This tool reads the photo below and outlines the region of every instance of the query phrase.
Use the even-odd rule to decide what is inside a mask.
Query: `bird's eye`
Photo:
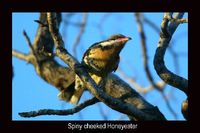
[[[111,40],[115,40],[119,37],[116,36],[113,36],[109,39]]]
[[[104,48],[102,49],[107,50],[112,48],[112,46],[111,45],[107,45],[102,47]]]

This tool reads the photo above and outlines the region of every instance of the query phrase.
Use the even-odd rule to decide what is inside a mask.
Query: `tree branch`
[[[71,115],[80,111],[86,107],[87,107],[96,103],[100,101],[96,98],[94,97],[88,100],[83,103],[82,103],[71,109],[64,110],[60,110],[46,109],[42,109],[37,111],[23,112],[22,112],[18,114],[22,117],[34,117],[42,115]]]
[[[125,73],[122,71],[120,67],[118,67],[118,71],[121,76],[127,81],[140,93],[145,94],[149,92],[155,88],[152,84],[148,85],[149,86],[144,87],[137,83],[134,78],[129,76]],[[155,84],[161,88],[163,88],[165,85],[166,84],[162,81],[159,81]]]
[[[70,85],[74,83],[74,76],[75,76],[74,72],[70,69],[62,66],[55,60],[53,55],[54,43],[50,33],[48,27],[41,24],[41,23],[46,24],[47,24],[47,18],[46,13],[40,13],[40,17],[38,21],[40,22],[40,23],[38,27],[37,32],[32,45],[30,40],[28,36],[25,31],[23,34],[31,50],[30,50],[29,54],[23,54],[14,50],[12,51],[12,55],[18,58],[26,61],[31,63],[34,67],[36,71],[36,72],[43,80],[57,88],[60,91],[65,91],[70,93],[70,92],[73,88],[74,87]],[[61,14],[57,12],[58,15],[59,25],[61,21]],[[31,51],[35,51],[36,52],[31,52]],[[38,59],[34,58],[37,57]]]
[[[177,119],[177,114],[176,113],[171,106],[169,101],[167,97],[164,93],[163,91],[161,94],[161,95],[163,98],[165,102],[168,109],[174,117],[174,119]]]
[[[168,49],[169,47],[169,51],[173,57],[175,69],[176,74],[177,73],[179,73],[179,65],[177,57],[178,59],[178,53],[175,52],[172,47],[169,46]],[[145,17],[144,18],[144,22],[145,22],[150,26],[157,32],[159,33],[160,31],[159,27],[158,27],[153,23],[150,21]],[[171,15],[167,17],[170,21],[175,21],[175,19],[173,19],[176,18],[180,17],[183,15],[179,13],[178,13],[174,16],[176,17],[172,18],[174,17]],[[188,110],[187,109],[187,106],[185,106],[186,108],[183,109],[183,106],[182,107],[182,113],[187,120],[187,115],[186,115]],[[171,107],[169,106],[168,106],[169,104],[169,102],[166,103],[168,107],[168,109],[172,112],[175,117],[177,115],[173,112]],[[162,96],[165,100],[166,99],[165,101],[167,101],[167,99],[167,98],[163,93]],[[186,102],[184,101],[182,104],[182,105],[187,105],[189,104]],[[174,44],[174,41],[176,40],[172,39],[170,44]],[[187,19],[185,20],[181,19],[182,22],[183,21],[188,21]],[[180,19],[178,20],[179,22],[180,20]],[[184,104],[186,103],[187,103],[188,104]]]
[[[97,104],[98,107],[101,115],[104,121],[105,119],[105,121],[108,120],[108,116],[110,115],[106,114],[101,105],[102,104]]]
[[[33,54],[36,59],[36,60],[39,65],[39,61],[37,55],[37,54],[32,45],[30,39],[27,34],[25,30],[24,29],[23,34],[24,36],[27,42],[27,43],[31,50]]]
[[[170,47],[169,45],[169,49],[168,49],[170,53],[173,57],[173,60],[175,68],[175,71],[178,75],[179,71],[179,67],[178,56],[182,54],[179,53],[176,53],[173,48],[174,47]],[[143,21],[147,24],[154,30],[159,34],[160,32],[160,28],[154,23],[147,18],[143,16]],[[175,44],[175,39],[172,38],[171,43],[170,41],[170,45]]]
[[[138,26],[138,30],[140,34],[141,42],[142,49],[143,61],[144,67],[146,74],[147,77],[149,81],[154,87],[155,88],[159,91],[163,91],[163,88],[159,88],[161,87],[156,85],[158,84],[155,83],[149,68],[148,61],[147,49],[146,44],[146,39],[144,31],[142,22],[140,18],[140,14],[139,13],[135,13],[136,19]]]
[[[30,59],[28,54],[26,54],[16,51],[17,50],[12,50],[12,56],[16,56],[15,57],[25,61],[28,62],[30,62]]]
[[[165,95],[163,91],[165,86],[166,85],[160,86],[155,83],[152,75],[149,68],[148,61],[147,49],[146,44],[146,39],[143,27],[143,22],[142,24],[140,13],[135,13],[136,19],[138,26],[138,30],[140,34],[141,42],[142,49],[143,59],[144,68],[146,73],[147,79],[148,79],[150,83],[153,87],[154,88],[160,92],[168,108],[173,115],[176,120],[177,116],[176,114],[170,105],[168,100]],[[166,84],[165,81],[164,84]]]
[[[151,21],[145,17],[143,15],[143,21],[149,25],[151,27],[158,33],[160,32],[160,28],[155,24]]]
[[[167,83],[172,86],[177,88],[182,91],[185,92],[186,95],[188,95],[188,80],[177,75],[168,70],[165,65],[164,61],[164,57],[165,53],[170,41],[172,36],[179,24],[175,21],[172,21],[168,26],[170,19],[167,18],[171,18],[166,14],[164,14],[164,16],[163,20],[161,24],[161,30],[159,42],[156,51],[154,58],[154,66],[157,73],[160,77],[162,79]],[[174,19],[179,19],[183,17],[183,13],[179,13]]]
[[[147,111],[146,109],[140,110],[131,104],[123,102],[123,101],[118,98],[116,98],[112,97],[105,93],[104,93],[103,89],[98,87],[94,81],[84,69],[80,63],[73,57],[68,53],[66,49],[64,49],[64,43],[58,29],[56,15],[55,13],[47,13],[47,18],[49,26],[49,31],[50,31],[56,47],[56,52],[57,56],[61,58],[65,63],[69,65],[72,70],[78,75],[92,94],[98,99],[103,102],[110,107],[122,113],[124,113],[134,117],[139,120],[165,120],[164,116],[161,114],[159,114],[159,116],[152,115],[151,112],[153,110],[155,111],[156,109],[159,113],[159,111],[156,106],[150,109],[152,109],[151,111],[149,110]]]

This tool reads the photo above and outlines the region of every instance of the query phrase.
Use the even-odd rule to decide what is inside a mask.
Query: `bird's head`
[[[87,55],[88,56],[91,58],[106,58],[108,59],[113,57],[111,56],[118,56],[120,52],[126,43],[128,41],[132,39],[130,38],[120,34],[115,34],[117,35],[114,35],[109,38],[108,39],[94,44],[85,52],[84,57]]]
[[[126,37],[126,36],[119,34],[117,34],[112,36],[111,37],[104,41],[100,42],[97,46],[97,48],[99,44],[99,47],[103,50],[101,51],[106,51],[110,52],[111,55],[112,53],[117,55],[117,53],[118,55],[126,43],[128,41],[132,39],[130,37]]]
[[[94,70],[98,71],[106,71],[106,74],[107,73],[111,72],[117,68],[119,61],[119,56],[120,52],[123,48],[127,41],[131,40],[131,38],[120,34],[117,34],[112,36],[106,40],[93,44],[85,53],[82,60],[84,64],[85,64]]]
[[[101,45],[103,49],[117,48],[120,49],[118,48],[122,49],[126,43],[128,41],[132,39],[130,37],[126,37],[126,36],[119,34],[117,34],[112,36],[106,40],[101,42],[100,44],[99,42],[100,47]]]

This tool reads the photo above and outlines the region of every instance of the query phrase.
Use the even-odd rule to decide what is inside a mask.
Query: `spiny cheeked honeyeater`
[[[128,41],[132,39],[121,34],[117,34],[112,36],[106,40],[99,42],[96,43],[89,47],[89,49],[85,52],[81,62],[82,64],[88,72],[91,77],[96,83],[98,86],[107,76],[107,75],[114,71],[118,68],[119,60],[120,60],[119,56],[120,52],[126,43]],[[68,93],[62,90],[58,97],[62,100],[63,100],[67,101],[73,104],[77,104],[85,89],[86,89],[83,83],[80,78],[76,75],[75,78],[75,87]]]

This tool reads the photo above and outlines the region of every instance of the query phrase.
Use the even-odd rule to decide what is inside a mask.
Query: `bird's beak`
[[[125,38],[120,38],[115,41],[119,42],[126,42],[132,39],[133,38],[127,37],[123,37]]]
[[[132,38],[130,37],[125,37],[124,40],[127,41],[132,40]]]
[[[132,40],[132,38],[130,37],[126,37],[129,39],[127,40]]]

